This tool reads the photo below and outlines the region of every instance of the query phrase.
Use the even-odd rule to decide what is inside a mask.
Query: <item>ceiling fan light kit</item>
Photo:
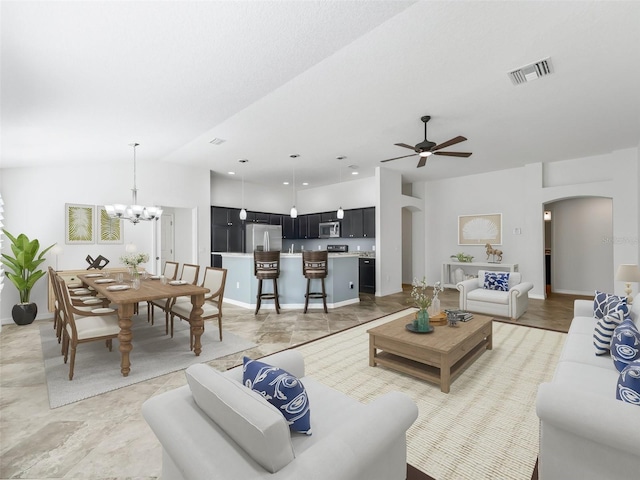
[[[439,155],[457,157],[468,157],[472,154],[469,152],[440,152],[439,150],[467,140],[464,136],[458,136],[440,144],[427,140],[427,124],[431,118],[429,115],[421,117],[421,120],[424,124],[424,140],[414,146],[409,145],[405,143],[397,143],[394,145],[413,150],[415,154],[406,155],[383,160],[380,162],[386,162],[419,155],[420,159],[416,167],[418,168],[425,166],[428,157],[432,155]]]

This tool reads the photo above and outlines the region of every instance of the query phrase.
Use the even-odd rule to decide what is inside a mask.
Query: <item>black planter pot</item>
[[[30,324],[34,321],[37,314],[37,305],[34,303],[27,304],[15,304],[12,310],[12,315],[14,322],[18,325],[26,325]]]

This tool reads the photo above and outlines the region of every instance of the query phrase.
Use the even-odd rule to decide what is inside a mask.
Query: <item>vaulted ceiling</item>
[[[1,2],[1,72],[2,168],[110,161],[127,169],[132,158],[129,143],[138,141],[138,159],[159,166],[164,162],[199,165],[222,175],[239,170],[238,159],[250,159],[242,168],[247,181],[278,185],[291,178],[294,167],[297,182],[308,182],[310,187],[348,179],[353,171],[369,177],[379,165],[400,171],[405,182],[435,179],[599,154],[640,145],[640,2],[334,1],[240,1],[59,2],[5,1]],[[431,156],[424,168],[416,169],[417,156],[380,164],[383,159],[412,153],[394,143],[416,144],[424,139],[422,115],[431,115],[427,137],[438,144],[461,134],[469,140],[445,150],[474,152],[469,158]],[[548,57],[553,67],[553,74],[516,87],[507,72]],[[210,143],[214,138],[225,140],[218,145]]]

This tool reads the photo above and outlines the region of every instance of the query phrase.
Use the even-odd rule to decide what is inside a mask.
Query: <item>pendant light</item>
[[[301,155],[297,154],[292,154],[291,153],[290,158],[294,159],[293,166],[293,205],[290,211],[290,217],[293,218],[297,218],[298,214],[295,204],[296,202],[296,195],[295,174],[295,159],[299,157]]]
[[[133,146],[133,177],[132,200],[132,204],[128,206],[120,204],[105,205],[105,209],[110,218],[126,219],[135,225],[141,221],[148,221],[158,219],[162,214],[162,209],[156,206],[148,207],[137,204],[136,168],[136,147],[140,145],[134,142],[128,145]]]
[[[242,207],[239,216],[240,220],[246,220],[247,216],[247,213],[244,207],[244,167],[240,167],[242,168]],[[238,161],[242,164],[248,163],[248,159],[241,159]]]
[[[343,219],[344,217],[344,211],[341,206],[340,206],[337,211],[337,219]],[[339,156],[338,155],[337,160],[341,161],[345,159],[347,157],[345,156]],[[341,165],[340,163],[339,172],[339,185],[341,182]]]

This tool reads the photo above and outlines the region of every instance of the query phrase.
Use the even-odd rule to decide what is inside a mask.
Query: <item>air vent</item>
[[[550,58],[546,58],[535,63],[521,67],[513,71],[508,74],[513,84],[518,85],[526,83],[551,74],[553,71],[552,64]]]
[[[219,145],[225,142],[226,140],[218,138],[215,138],[208,143],[215,145]]]

